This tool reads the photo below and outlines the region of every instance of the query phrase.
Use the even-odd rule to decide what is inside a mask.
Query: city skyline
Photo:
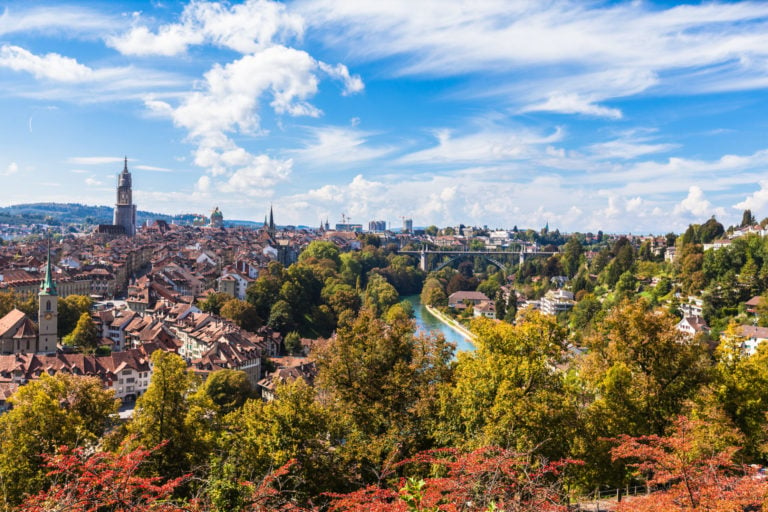
[[[0,16],[0,162],[0,207],[39,200],[114,206],[114,186],[126,155],[134,180],[134,202],[142,210],[163,213],[208,213],[218,205],[226,218],[260,221],[272,203],[282,224],[314,225],[346,216],[361,225],[380,218],[397,227],[403,215],[418,225],[552,226],[564,231],[649,232],[681,231],[714,215],[725,225],[738,223],[747,207],[760,219],[768,215],[768,144],[764,135],[768,122],[768,4],[752,2],[681,4],[677,2],[479,2],[470,8],[460,2],[303,0],[291,2],[248,1],[242,2],[7,2]]]

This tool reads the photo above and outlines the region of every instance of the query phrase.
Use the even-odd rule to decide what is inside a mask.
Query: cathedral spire
[[[124,167],[123,172],[126,173],[128,172],[127,163],[127,154],[124,159]]]
[[[270,206],[269,221],[269,228],[270,232],[274,233],[275,229],[275,226],[273,212],[273,208],[271,204]]]

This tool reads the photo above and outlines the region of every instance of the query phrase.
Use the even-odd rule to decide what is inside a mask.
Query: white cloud
[[[768,87],[765,71],[768,58],[768,4],[763,2],[709,3],[662,8],[646,2],[597,3],[568,0],[554,2],[489,0],[473,3],[471,10],[462,3],[439,0],[405,0],[340,2],[336,0],[306,0],[297,4],[297,8],[331,47],[344,46],[357,61],[385,60],[385,70],[394,75],[458,76],[482,73],[483,79],[462,94],[483,94],[488,90],[527,111],[541,110],[619,119],[621,111],[601,104],[608,99],[632,96],[654,89],[682,94],[705,91]],[[495,89],[488,87],[490,81],[505,84]]]
[[[243,194],[254,197],[265,197],[271,194],[271,189],[275,184],[288,178],[292,170],[292,160],[278,160],[272,159],[265,155],[260,155],[253,157],[249,157],[249,162],[243,162],[241,167],[234,172],[225,182],[219,184],[218,189],[222,192]]]
[[[368,139],[373,133],[341,127],[329,126],[309,129],[313,139],[306,143],[303,149],[293,150],[289,152],[302,161],[307,165],[326,166],[337,164],[345,165],[373,160],[391,153],[394,148],[369,146]]]
[[[137,165],[132,167],[134,169],[156,172],[170,173],[175,172],[171,169],[170,169],[162,167],[151,166],[145,165]]]
[[[91,157],[71,157],[67,159],[68,163],[80,165],[99,165],[115,163],[123,163],[125,158],[121,157],[97,156],[93,156]]]
[[[100,186],[104,185],[104,183],[92,177],[87,177],[84,181],[87,186],[93,187]]]
[[[591,116],[602,117],[613,119],[622,119],[622,113],[618,109],[601,106],[596,104],[591,100],[575,94],[558,93],[550,96],[543,102],[528,105],[522,108],[520,112],[532,112],[541,111],[556,112],[570,114],[582,114]]]
[[[4,171],[0,172],[0,175],[7,176],[9,176],[15,174],[19,171],[19,167],[17,163],[15,162],[11,162],[6,168]]]
[[[230,6],[223,3],[193,0],[184,9],[179,23],[162,25],[154,32],[145,25],[140,25],[141,19],[137,14],[134,20],[135,26],[125,34],[108,38],[106,43],[126,55],[152,55],[173,56],[185,52],[189,46],[195,45],[210,44],[231,49],[243,54],[257,52],[277,42],[283,41],[290,37],[300,37],[303,32],[303,19],[296,14],[290,13],[284,4],[265,0],[248,0],[244,3]]]
[[[464,135],[455,136],[452,131],[445,129],[436,131],[437,146],[412,153],[399,159],[403,163],[474,162],[492,162],[521,159],[531,157],[534,146],[553,143],[562,139],[562,130],[558,128],[552,134],[544,135],[522,129],[518,130],[504,129],[497,127],[490,127]]]
[[[702,189],[698,186],[694,185],[690,186],[688,196],[675,206],[674,212],[675,214],[690,213],[698,217],[708,216],[713,213],[714,210],[712,204],[705,198]]]
[[[32,32],[44,33],[49,36],[64,32],[70,34],[90,34],[111,31],[115,25],[115,19],[93,10],[71,4],[63,5],[47,4],[43,6],[27,8],[22,4],[18,4],[12,7],[5,7],[0,16],[0,35],[8,35],[17,33]]]
[[[56,81],[78,83],[93,79],[93,70],[86,66],[79,63],[74,59],[54,53],[49,53],[43,56],[38,56],[18,46],[4,45],[0,47],[0,67],[5,67],[17,71],[24,71],[32,74],[37,78],[43,78]]]
[[[742,201],[734,205],[733,208],[740,210],[750,209],[754,212],[764,211],[768,203],[768,180],[760,180],[760,188],[752,194],[748,196]]]
[[[651,144],[649,137],[639,137],[633,134],[627,136],[605,142],[597,143],[591,145],[587,148],[595,158],[602,159],[615,159],[628,160],[651,154],[667,152],[678,147],[676,144],[662,143]]]

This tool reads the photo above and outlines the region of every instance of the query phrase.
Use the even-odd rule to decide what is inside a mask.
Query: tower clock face
[[[46,320],[50,320],[53,316],[52,313],[49,312],[45,314],[44,317]]]

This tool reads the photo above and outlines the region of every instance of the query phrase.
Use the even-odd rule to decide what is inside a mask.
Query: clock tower
[[[56,351],[57,345],[58,298],[56,285],[52,278],[51,255],[49,240],[48,251],[48,255],[44,279],[41,284],[39,295],[39,300],[38,323],[39,328],[37,353],[51,353]]]

